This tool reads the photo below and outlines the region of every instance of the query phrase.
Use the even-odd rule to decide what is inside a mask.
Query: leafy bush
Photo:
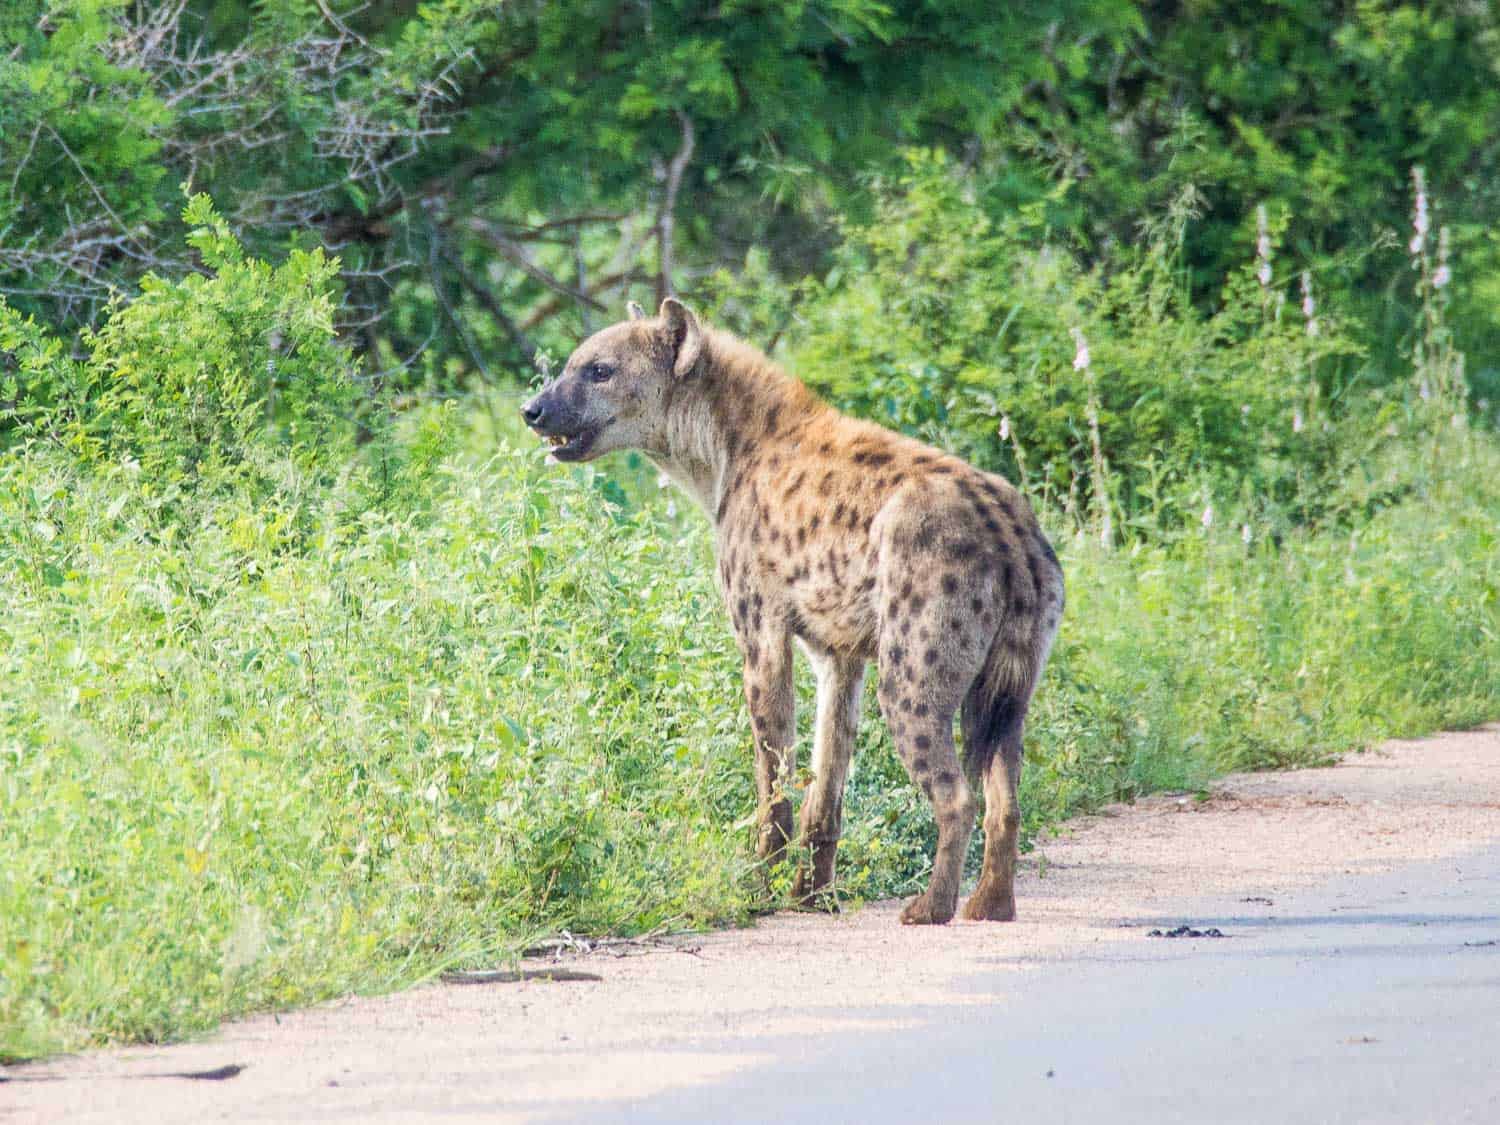
[[[198,474],[201,466],[228,467],[244,462],[255,444],[269,439],[292,458],[334,460],[338,451],[327,446],[350,433],[354,392],[351,358],[336,338],[333,321],[337,264],[319,251],[291,251],[280,266],[248,258],[204,194],[191,198],[183,216],[193,228],[187,238],[209,272],[171,281],[147,275],[138,298],[117,310],[99,331],[85,336],[99,392],[88,427],[114,453],[129,453],[149,475],[171,481]]]
[[[138,298],[115,308],[100,330],[82,336],[87,355],[78,361],[41,328],[0,301],[0,435],[47,437],[98,463],[126,466],[157,492],[180,496],[234,479],[256,480],[274,492],[285,474],[281,462],[333,471],[352,452],[358,396],[351,357],[334,330],[337,262],[318,251],[292,251],[279,266],[248,257],[205,195],[196,195],[184,209],[189,245],[198,252],[205,271],[174,280],[147,275]]]

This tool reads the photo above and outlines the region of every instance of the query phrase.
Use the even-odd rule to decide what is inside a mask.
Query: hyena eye
[[[583,376],[590,382],[601,383],[610,379],[614,373],[613,368],[605,364],[595,362],[588,365],[583,372]]]

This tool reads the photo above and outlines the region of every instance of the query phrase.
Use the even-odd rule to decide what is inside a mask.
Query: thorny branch
[[[176,181],[207,183],[221,170],[295,144],[313,157],[299,166],[318,170],[314,179],[287,177],[274,161],[251,189],[219,200],[231,228],[266,235],[313,230],[328,250],[341,253],[349,300],[340,307],[341,327],[377,363],[388,295],[404,280],[428,271],[439,316],[453,322],[468,352],[479,350],[455,301],[465,295],[497,324],[523,358],[536,354],[535,328],[570,308],[607,312],[602,298],[643,278],[636,262],[648,241],[658,244],[658,292],[671,289],[676,200],[695,147],[694,123],[680,111],[681,145],[670,161],[655,168],[662,187],[656,215],[593,211],[529,222],[456,211],[475,178],[502,173],[516,149],[502,142],[415,184],[403,168],[449,130],[476,77],[473,57],[461,51],[402,94],[398,83],[380,84],[391,55],[350,24],[363,7],[342,11],[336,0],[315,0],[323,20],[293,39],[254,39],[218,49],[198,26],[188,0],[163,0],[125,8],[103,53],[111,64],[144,76],[147,92],[167,111],[164,123],[145,127]],[[60,209],[59,222],[27,232],[0,231],[0,292],[46,303],[56,319],[88,324],[113,296],[148,272],[171,275],[197,268],[174,231],[156,232],[122,213],[118,194],[71,142],[68,129],[39,110],[35,121],[17,125],[21,158],[7,179],[12,214],[38,213],[39,168],[67,164],[70,177],[88,193]],[[517,272],[551,293],[528,300],[524,315],[506,308],[502,293],[469,268],[460,242],[444,243],[445,228],[476,236]],[[617,248],[609,258],[580,268],[580,230],[619,228]],[[566,282],[538,253],[554,245],[568,250],[577,284]],[[289,86],[300,92],[296,105],[284,95]],[[502,58],[477,75],[492,77]]]

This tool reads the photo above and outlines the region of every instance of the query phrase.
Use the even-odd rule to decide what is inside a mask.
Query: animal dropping
[[[832,888],[845,789],[867,663],[876,664],[878,702],[908,774],[934,807],[939,836],[929,886],[902,911],[903,923],[947,923],[957,911],[962,866],[977,806],[963,767],[982,784],[986,806],[984,869],[962,917],[1001,921],[1013,918],[1023,724],[1064,610],[1063,571],[1028,502],[1008,481],[914,440],[837,412],[753,346],[702,323],[681,302],[669,297],[652,318],[633,305],[629,318],[583,341],[556,378],[521,409],[526,423],[550,446],[549,461],[582,462],[622,448],[642,451],[702,508],[714,524],[718,582],[743,659],[758,789],[758,855],[777,863],[794,837],[812,858],[795,873],[793,892],[804,905],[816,903]],[[796,768],[792,650],[803,651],[818,679],[809,784],[795,837],[790,791]],[[955,716],[962,734],[963,761],[954,740]]]

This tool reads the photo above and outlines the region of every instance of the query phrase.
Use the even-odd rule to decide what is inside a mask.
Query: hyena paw
[[[910,901],[902,911],[901,922],[906,925],[944,925],[951,920],[955,912],[954,903],[934,903],[930,891]]]
[[[967,901],[961,913],[961,919],[972,921],[988,921],[1005,922],[1014,921],[1016,916],[1015,903],[1013,893],[988,892],[982,884]]]

